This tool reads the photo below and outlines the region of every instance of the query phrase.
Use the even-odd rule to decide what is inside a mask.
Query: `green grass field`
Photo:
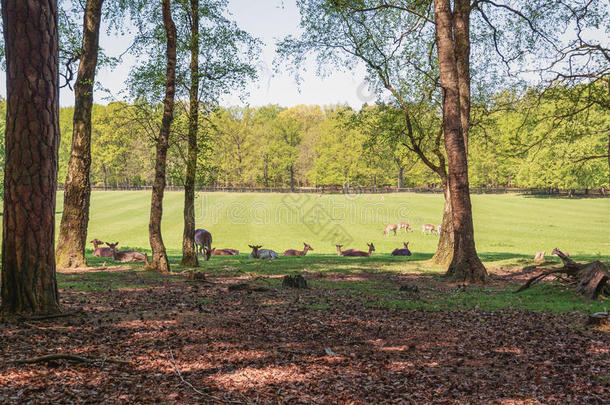
[[[215,247],[236,249],[249,254],[248,244],[256,243],[279,252],[291,248],[301,249],[303,241],[310,243],[316,251],[308,254],[332,254],[336,252],[335,244],[342,243],[347,247],[367,250],[366,242],[374,242],[376,249],[373,257],[386,256],[406,240],[416,258],[425,259],[434,252],[438,236],[421,234],[422,223],[440,223],[443,200],[441,195],[429,194],[398,194],[378,195],[324,195],[319,198],[312,194],[212,193],[196,195],[196,226],[212,231]],[[540,198],[516,195],[472,195],[476,242],[479,253],[486,262],[531,257],[537,250],[544,250],[549,254],[555,246],[567,252],[577,259],[610,261],[610,199],[576,199]],[[120,246],[149,250],[147,227],[149,215],[150,191],[121,192],[93,192],[88,239],[97,238],[105,241],[120,242]],[[179,192],[167,192],[164,199],[163,236],[169,255],[180,256],[183,227],[183,194]],[[399,221],[411,222],[416,232],[399,232],[398,236],[382,236],[384,225]],[[57,215],[58,225],[61,216],[63,196],[60,192],[58,196]]]

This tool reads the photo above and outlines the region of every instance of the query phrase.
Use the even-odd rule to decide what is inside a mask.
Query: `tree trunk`
[[[191,78],[189,122],[187,159],[185,185],[184,221],[183,244],[182,251],[183,255],[181,264],[185,266],[193,267],[198,265],[197,255],[195,249],[194,239],[195,225],[194,203],[195,197],[195,183],[198,148],[197,142],[198,126],[198,117],[199,107],[198,103],[199,71],[198,67],[199,45],[199,7],[198,0],[190,0],[191,8],[191,50],[190,73]]]
[[[399,165],[398,175],[398,179],[397,186],[399,189],[403,188],[404,174],[404,167],[400,166]]]
[[[470,41],[469,37],[470,13],[470,4],[469,0],[455,0],[454,5],[453,24],[457,71],[460,103],[460,116],[464,145],[466,153],[466,160],[468,157],[468,143],[470,124],[470,106],[471,102],[470,77]]]
[[[54,250],[55,212],[59,136],[58,99],[59,95],[57,2],[53,0],[41,2],[17,0],[1,0],[1,5],[6,55],[7,93],[7,108],[5,138],[5,162],[2,261],[2,311],[7,314],[30,313],[45,314],[59,312],[59,307]]]
[[[56,262],[58,267],[85,267],[86,263],[84,252],[86,244],[91,189],[90,178],[91,154],[91,115],[93,103],[93,88],[98,55],[99,41],[99,33],[103,0],[88,0],[85,9],[83,31],[82,52],[75,87],[75,104],[73,120],[73,132],[71,154],[68,166],[68,171],[64,191],[64,205],[60,228],[56,253]]]
[[[163,198],[166,181],[166,164],[169,141],[170,129],[173,118],[175,88],[176,80],[176,51],[177,45],[176,28],[171,15],[170,0],[162,0],[163,20],[167,38],[167,50],[166,93],[164,101],[164,111],[156,149],[155,176],[152,192],[150,220],[149,227],[149,236],[152,252],[152,259],[148,268],[160,272],[170,272],[170,267],[162,237],[161,228]]]
[[[289,168],[290,176],[290,187],[291,191],[294,191],[295,187],[294,172],[294,167],[292,164]]]
[[[450,192],[446,175],[441,178],[444,197],[444,206],[441,226],[441,230],[438,243],[437,248],[432,259],[433,263],[447,268],[451,263],[453,258],[454,238],[453,220],[452,216]]]
[[[264,161],[264,179],[265,187],[267,188],[269,187],[268,178],[268,158],[269,157],[265,156]]]
[[[450,0],[434,0],[437,46],[441,85],[443,93],[443,118],[446,150],[449,173],[449,187],[454,229],[454,252],[452,261],[447,271],[446,275],[457,281],[476,283],[486,282],[487,274],[486,270],[477,255],[474,239],[474,232],[468,178],[468,168],[464,138],[461,125],[460,88],[458,75],[457,60],[469,56],[458,52],[464,50],[457,48],[453,37],[460,34],[452,26],[452,16]]]

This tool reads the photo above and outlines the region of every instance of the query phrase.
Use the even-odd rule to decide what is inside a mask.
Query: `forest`
[[[404,127],[383,125],[400,113],[392,104],[375,104],[356,111],[345,105],[321,106],[300,105],[288,108],[275,105],[260,107],[209,107],[210,112],[200,116],[197,186],[288,188],[338,185],[356,187],[426,187],[441,183],[439,179],[408,147]],[[469,173],[471,186],[479,188],[515,187],[522,188],[592,189],[609,187],[610,161],[588,157],[605,154],[610,146],[610,115],[603,106],[597,105],[580,114],[562,118],[562,112],[571,107],[573,94],[583,89],[554,89],[558,94],[539,102],[537,92],[532,89],[522,94],[500,93],[486,105],[473,105],[473,127],[470,132]],[[93,186],[113,188],[151,186],[154,178],[154,138],[160,112],[159,108],[137,103],[114,102],[107,105],[94,105],[92,112],[92,150],[91,181]],[[178,104],[168,152],[167,179],[170,186],[183,186],[187,146],[188,106]],[[73,107],[60,108],[61,141],[59,149],[59,185],[65,181],[70,153]],[[423,149],[429,151],[442,118],[430,103],[420,117],[419,129],[424,135]],[[5,101],[0,100],[0,114],[4,117]]]

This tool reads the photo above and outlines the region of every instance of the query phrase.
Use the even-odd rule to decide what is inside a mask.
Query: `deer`
[[[129,262],[142,261],[148,266],[149,264],[147,255],[136,251],[119,251],[116,247],[120,242],[113,243],[106,243],[112,251],[112,257],[114,261],[125,262]]]
[[[211,251],[211,255],[219,255],[226,256],[239,255],[239,250],[231,249],[220,249],[212,248]]]
[[[388,235],[390,231],[393,231],[395,236],[398,228],[398,225],[394,224],[390,224],[386,226],[382,233],[386,236]]]
[[[102,247],[100,248],[99,246],[104,244],[104,242],[96,238],[89,242],[94,245],[94,250],[93,255],[96,257],[112,257],[112,249],[108,247]]]
[[[413,228],[408,223],[404,222],[399,222],[397,225],[399,231],[402,229],[404,229],[405,232],[409,231],[413,232]]]
[[[267,259],[271,260],[279,258],[278,253],[274,251],[269,249],[259,249],[263,246],[261,245],[248,245],[249,247],[253,249],[249,257],[250,258],[263,259]]]
[[[370,257],[372,253],[375,249],[373,243],[367,243],[367,244],[369,248],[368,252],[366,252],[358,250],[352,250],[344,252],[343,251],[343,256],[350,257]]]
[[[349,252],[354,251],[354,249],[349,249],[345,251],[342,251],[342,246],[344,245],[336,245],[337,249],[337,252],[338,256],[343,256],[343,254]]]
[[[196,254],[200,254],[203,260],[205,252],[205,261],[209,260],[212,253],[211,245],[212,241],[212,237],[211,233],[203,229],[196,229],[194,235],[194,241],[196,250]]]
[[[394,250],[391,254],[393,256],[411,256],[412,253],[411,252],[408,247],[408,242],[403,242],[404,248],[398,248]]]
[[[428,233],[432,234],[433,233],[439,234],[440,232],[435,225],[429,224],[424,224],[422,227],[422,233],[425,234],[428,230]]]
[[[283,256],[304,256],[306,255],[308,251],[313,251],[314,249],[308,244],[304,242],[304,249],[301,251],[293,249],[290,249],[283,252]]]

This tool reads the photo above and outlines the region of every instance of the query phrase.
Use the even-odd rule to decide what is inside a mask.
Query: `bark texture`
[[[198,261],[194,245],[195,222],[194,204],[195,196],[195,184],[198,146],[197,144],[199,104],[198,102],[199,94],[198,90],[199,86],[199,70],[198,66],[199,46],[199,4],[198,0],[190,0],[191,27],[191,53],[190,68],[191,84],[189,98],[190,96],[189,122],[188,137],[188,146],[185,179],[184,225],[181,265],[193,267],[198,265]]]
[[[57,0],[40,1],[2,0],[1,3],[7,66],[7,88],[5,191],[3,218],[2,270],[2,311],[8,314],[30,313],[45,314],[59,312],[59,307],[54,250],[55,210],[59,137],[58,96],[58,47]]]
[[[449,177],[449,185],[454,231],[454,245],[452,261],[446,273],[453,280],[471,283],[484,283],[487,277],[487,272],[477,255],[474,238],[474,230],[469,189],[467,154],[461,120],[463,115],[460,106],[460,86],[458,70],[458,64],[463,63],[462,58],[469,59],[469,55],[463,53],[465,49],[457,43],[469,42],[469,38],[454,39],[458,36],[464,35],[463,30],[455,29],[454,24],[458,17],[453,15],[450,0],[434,0],[437,46],[441,85],[443,93],[443,121]],[[455,5],[462,4],[462,0],[457,0]]]
[[[71,153],[69,161],[64,193],[64,205],[56,253],[56,262],[58,267],[86,267],[85,252],[89,214],[91,187],[90,180],[91,152],[91,115],[93,103],[93,89],[98,56],[99,40],[99,33],[103,0],[88,0],[86,4],[83,26],[82,52],[75,85],[75,105],[73,119],[73,132]]]
[[[452,212],[449,186],[446,176],[442,179],[442,183],[444,198],[444,206],[441,226],[441,230],[436,250],[432,258],[432,262],[441,266],[447,267],[451,264],[453,257],[454,236]]]
[[[162,0],[162,6],[163,18],[167,39],[166,95],[164,101],[164,111],[156,149],[155,176],[152,190],[150,219],[149,226],[149,239],[152,251],[152,259],[147,269],[161,272],[170,272],[170,267],[161,233],[161,226],[164,190],[166,185],[166,165],[169,142],[170,129],[173,117],[176,76],[176,51],[177,47],[176,28],[171,15],[170,0]]]

